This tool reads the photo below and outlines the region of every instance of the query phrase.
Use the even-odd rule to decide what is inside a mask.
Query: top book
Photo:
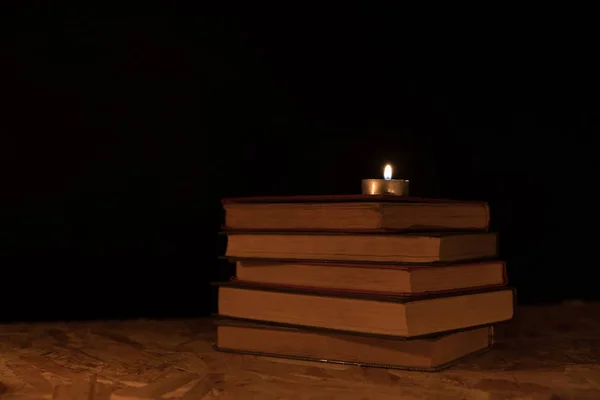
[[[241,230],[260,231],[341,231],[351,232],[422,231],[488,231],[490,218],[489,207],[486,202],[415,198],[390,195],[344,195],[340,196],[283,196],[261,197],[229,198],[222,201],[225,212],[225,223],[224,230],[235,231]]]

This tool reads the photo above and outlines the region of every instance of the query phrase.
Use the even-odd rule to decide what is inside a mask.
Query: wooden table
[[[471,399],[475,400],[518,399],[600,399],[600,304],[569,304],[551,306],[521,307],[513,322],[498,327],[498,345],[489,353],[472,358],[451,369],[436,373],[425,373],[351,367],[215,353],[211,347],[214,337],[212,321],[206,319],[162,321],[139,320],[79,323],[13,324],[0,325],[0,399],[187,399],[343,399],[347,400],[384,399]]]

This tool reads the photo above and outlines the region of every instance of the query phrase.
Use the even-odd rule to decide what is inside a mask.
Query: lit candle
[[[392,179],[392,165],[387,164],[384,169],[384,179],[362,179],[362,193],[365,195],[386,195],[409,196],[409,181],[400,179]]]

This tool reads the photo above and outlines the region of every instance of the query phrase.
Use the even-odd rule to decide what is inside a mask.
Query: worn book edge
[[[501,291],[509,291],[516,292],[515,288],[509,286],[505,286],[481,289],[465,289],[450,293],[442,293],[430,294],[422,296],[413,296],[385,295],[361,292],[342,293],[325,289],[306,289],[286,287],[284,288],[275,286],[259,284],[254,282],[231,281],[213,282],[210,285],[221,287],[230,287],[247,290],[272,292],[325,297],[330,297],[354,299],[385,302],[404,303],[429,300],[434,299],[456,297]]]
[[[499,261],[494,257],[484,257],[473,259],[469,259],[457,261],[443,261],[416,263],[414,262],[393,262],[385,261],[343,260],[320,260],[310,259],[288,258],[275,258],[253,257],[241,257],[222,255],[217,259],[226,260],[232,263],[240,260],[274,262],[282,262],[310,264],[329,266],[341,265],[344,266],[362,266],[368,268],[386,268],[401,268],[399,267],[407,268],[440,267],[481,263],[492,261]]]
[[[429,198],[389,195],[374,195],[350,194],[348,195],[305,195],[283,196],[268,196],[238,197],[224,198],[221,200],[222,204],[259,203],[320,203],[343,202],[378,202],[409,203],[430,203],[459,204],[479,204],[487,207],[488,203],[484,201],[445,199]]]

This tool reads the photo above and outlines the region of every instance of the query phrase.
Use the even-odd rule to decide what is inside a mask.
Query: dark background
[[[493,228],[501,233],[501,256],[508,261],[510,282],[518,289],[520,303],[549,302],[570,299],[598,299],[594,242],[597,88],[592,65],[580,36],[569,40],[561,29],[535,28],[530,35],[507,29],[464,28],[458,23],[447,27],[409,26],[411,14],[377,13],[332,14],[269,9],[251,14],[249,9],[216,15],[175,5],[129,15],[98,11],[33,9],[17,11],[7,24],[9,44],[2,50],[2,108],[0,154],[2,170],[0,276],[3,320],[183,316],[206,315],[215,310],[216,294],[208,282],[226,278],[232,271],[216,259],[225,249],[216,234],[222,222],[220,199],[227,196],[359,193],[361,178],[380,176],[385,161],[396,165],[395,176],[411,180],[411,191],[418,196],[486,200],[492,205]]]

